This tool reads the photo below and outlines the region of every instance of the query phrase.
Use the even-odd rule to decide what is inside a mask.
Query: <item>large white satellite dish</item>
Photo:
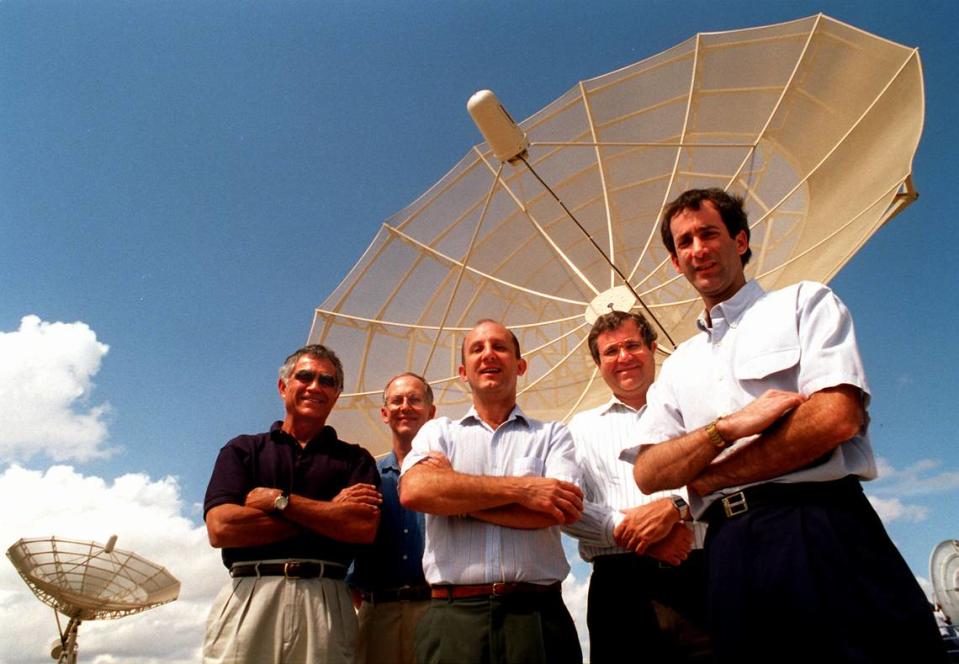
[[[113,535],[105,545],[89,541],[78,541],[52,537],[21,539],[9,547],[6,554],[24,580],[38,598],[69,618],[66,630],[60,630],[60,638],[55,643],[50,656],[65,664],[75,664],[77,656],[77,631],[82,620],[112,619],[134,614],[175,600],[179,594],[180,582],[164,568],[131,552],[115,549],[117,536]]]

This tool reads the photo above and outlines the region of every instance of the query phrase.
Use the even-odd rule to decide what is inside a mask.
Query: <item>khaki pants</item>
[[[209,614],[203,649],[203,663],[208,664],[307,664],[320,663],[353,664],[357,633],[357,623],[349,592],[344,581],[320,578],[306,579],[289,579],[279,576],[234,578],[218,595]]]
[[[414,638],[417,625],[431,603],[428,599],[421,601],[393,601],[374,604],[365,601],[359,611],[359,639],[357,651],[357,664],[411,664],[415,663],[414,650]]]

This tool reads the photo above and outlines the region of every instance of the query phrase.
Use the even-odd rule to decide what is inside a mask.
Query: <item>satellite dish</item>
[[[61,638],[54,642],[51,655],[57,661],[66,664],[75,664],[77,655],[77,630],[83,620],[114,619],[140,612],[173,601],[178,597],[181,583],[165,569],[131,552],[115,549],[117,536],[113,534],[105,546],[96,542],[70,540],[54,537],[21,539],[9,547],[6,554],[20,575],[38,598],[69,618],[66,631],[60,629],[59,617],[57,623]]]
[[[933,587],[934,599],[938,609],[942,612],[950,623],[954,624],[959,622],[959,540],[947,540],[940,543],[934,548],[930,558],[930,575]]]

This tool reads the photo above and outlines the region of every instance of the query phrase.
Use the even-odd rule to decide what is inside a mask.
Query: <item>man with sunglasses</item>
[[[424,548],[424,514],[404,509],[399,501],[398,488],[400,468],[411,448],[413,439],[423,425],[435,415],[432,387],[420,375],[407,372],[393,377],[384,388],[381,418],[391,431],[392,451],[378,461],[383,499],[381,521],[374,546],[360,553],[347,580],[354,592],[354,600],[359,602],[359,638],[357,656],[358,664],[379,664],[389,662],[411,664],[415,661],[413,643],[416,627],[429,605],[430,591],[423,574],[422,559]]]
[[[353,662],[357,630],[356,618],[344,576],[360,545],[373,542],[379,521],[379,478],[373,459],[365,449],[339,440],[335,431],[325,423],[343,387],[343,368],[335,353],[321,345],[308,345],[291,354],[281,368],[277,387],[285,408],[285,419],[274,423],[269,432],[235,437],[220,450],[206,494],[204,510],[210,545],[222,549],[222,558],[233,579],[218,596],[209,615],[203,651],[205,662]]]

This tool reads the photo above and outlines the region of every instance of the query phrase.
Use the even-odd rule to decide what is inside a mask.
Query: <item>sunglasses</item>
[[[336,376],[314,372],[306,370],[301,370],[294,373],[293,376],[297,381],[307,385],[311,385],[317,380],[321,386],[327,388],[338,388]]]

